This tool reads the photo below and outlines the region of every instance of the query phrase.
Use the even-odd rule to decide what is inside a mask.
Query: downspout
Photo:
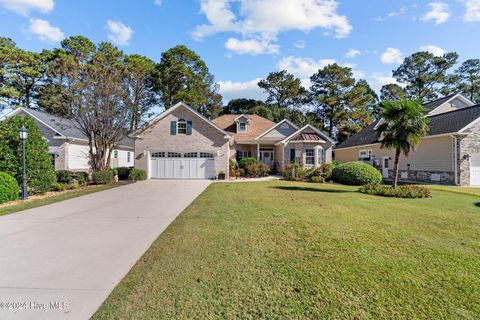
[[[458,152],[457,153],[458,142],[457,137],[456,137],[452,135],[451,136],[454,142],[454,169],[455,181],[455,185],[458,185],[458,162],[457,158]]]

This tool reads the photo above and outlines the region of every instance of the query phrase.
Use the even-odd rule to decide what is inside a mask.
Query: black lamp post
[[[23,123],[21,127],[19,130],[20,139],[22,140],[22,155],[23,159],[22,164],[22,200],[26,200],[28,198],[27,187],[26,166],[26,155],[25,146],[26,140],[28,136],[28,130],[24,127]]]

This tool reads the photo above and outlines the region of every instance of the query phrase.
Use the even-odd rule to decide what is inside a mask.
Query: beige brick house
[[[319,130],[309,125],[299,128],[288,120],[284,120],[277,124],[256,115],[225,115],[211,121],[183,103],[179,103],[152,120],[143,130],[137,133],[135,145],[135,166],[140,169],[146,170],[149,178],[168,179],[214,179],[223,174],[228,178],[230,159],[240,159],[244,157],[254,157],[272,169],[279,169],[293,161],[301,162],[306,166],[318,166],[324,162],[330,162],[332,158],[332,147],[335,141],[331,139]]]
[[[428,134],[408,157],[401,156],[399,166],[399,179],[405,181],[426,182],[467,186],[472,185],[480,185],[480,107],[460,94],[456,94],[424,104],[425,112],[430,121],[430,129]],[[380,119],[335,148],[335,159],[340,162],[361,161],[371,164],[380,169],[384,178],[392,178],[393,168],[394,150],[381,148],[379,140],[375,131],[379,124]]]

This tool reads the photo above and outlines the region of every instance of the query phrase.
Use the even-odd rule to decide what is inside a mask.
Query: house
[[[277,124],[256,115],[225,115],[213,120],[209,120],[185,104],[178,103],[155,118],[136,134],[135,151],[135,167],[147,171],[148,178],[169,179],[213,179],[223,172],[228,179],[230,159],[240,159],[244,157],[254,157],[271,168],[278,169],[293,161],[301,162],[306,166],[317,166],[324,162],[330,162],[332,158],[332,148],[334,141],[314,127],[309,125],[299,128],[288,120],[284,120]]]
[[[89,171],[91,168],[89,164],[89,152],[88,139],[75,125],[71,120],[59,117],[42,111],[19,107],[4,116],[7,118],[17,116],[26,116],[35,120],[44,137],[48,144],[49,152],[52,156],[52,162],[56,170],[83,171]],[[111,158],[111,167],[134,167],[134,140],[126,137],[118,143],[117,147],[113,150]]]
[[[430,128],[428,136],[424,137],[416,148],[406,157],[402,154],[399,164],[399,181],[424,182],[468,186],[480,185],[480,105],[476,105],[461,94],[455,94],[424,104],[425,113],[430,122]],[[380,142],[375,131],[381,123],[381,118],[335,148],[335,159],[340,162],[361,161],[369,163],[380,169],[384,178],[392,178],[393,168],[394,150],[380,148]]]

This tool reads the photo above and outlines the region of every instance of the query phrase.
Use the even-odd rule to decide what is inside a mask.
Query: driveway
[[[89,319],[113,289],[155,240],[176,217],[209,185],[210,181],[179,181],[153,180],[133,184],[2,217],[0,217],[0,319]]]

